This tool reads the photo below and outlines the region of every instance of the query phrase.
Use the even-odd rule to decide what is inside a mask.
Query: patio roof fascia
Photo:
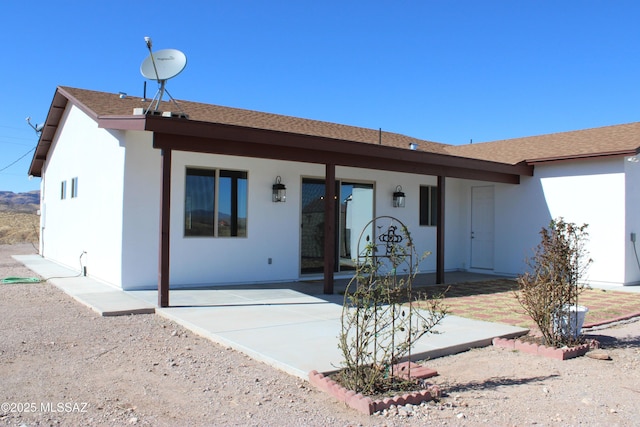
[[[533,176],[533,167],[523,163],[514,165],[442,154],[400,148],[317,136],[207,122],[195,122],[187,119],[147,116],[145,122],[145,130],[154,131],[154,148],[184,151],[297,161],[322,164],[333,163],[337,165],[467,179],[514,184],[518,184],[522,175]]]

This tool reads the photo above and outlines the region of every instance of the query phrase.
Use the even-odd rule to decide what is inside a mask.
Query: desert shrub
[[[410,358],[412,348],[416,340],[428,333],[444,318],[447,313],[441,298],[426,299],[419,309],[413,302],[412,283],[418,271],[418,264],[428,253],[418,259],[411,237],[406,227],[393,218],[379,217],[372,221],[378,229],[378,243],[366,236],[367,244],[362,252],[358,247],[358,259],[356,272],[346,289],[341,320],[341,332],[339,336],[339,346],[344,357],[343,367],[336,378],[346,388],[367,394],[378,394],[404,387],[407,382],[394,375],[394,365],[406,358]],[[385,227],[378,224],[389,219],[389,225]]]
[[[556,347],[575,344],[580,338],[566,333],[566,328],[562,327],[563,318],[577,321],[577,316],[569,314],[570,307],[578,307],[578,296],[588,287],[581,279],[592,260],[588,256],[585,245],[588,238],[587,223],[580,226],[565,222],[562,217],[551,221],[548,229],[543,227],[540,232],[541,240],[531,258],[527,259],[528,271],[518,277],[518,289],[516,296],[519,302],[541,331],[545,344]]]

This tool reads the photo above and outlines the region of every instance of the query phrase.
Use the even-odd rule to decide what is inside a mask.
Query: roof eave
[[[58,128],[59,123],[68,103],[68,98],[58,90],[55,93],[36,147],[28,172],[29,176],[41,177],[42,173],[42,168],[47,157],[50,148]]]
[[[542,163],[559,162],[577,160],[593,159],[605,157],[628,156],[632,156],[640,154],[640,147],[637,149],[621,150],[604,152],[590,153],[561,156],[556,156],[544,158],[527,159],[524,163],[533,166]]]

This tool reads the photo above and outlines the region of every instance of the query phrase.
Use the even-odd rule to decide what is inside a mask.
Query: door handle
[[[475,232],[471,231],[471,239],[474,239],[474,233]]]

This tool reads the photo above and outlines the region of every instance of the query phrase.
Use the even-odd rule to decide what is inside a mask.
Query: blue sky
[[[39,189],[39,180],[26,177],[32,154],[7,167],[35,146],[38,137],[24,120],[31,115],[33,123],[44,123],[56,86],[61,85],[141,96],[144,79],[138,70],[147,53],[144,36],[152,37],[154,50],[173,48],[183,51],[189,60],[183,73],[166,83],[172,97],[404,133],[418,138],[453,144],[495,140],[638,121],[640,116],[640,1],[577,1],[511,0],[333,1],[276,0],[266,1],[114,1],[105,2],[65,1],[3,2],[0,6],[0,36],[3,41],[0,91],[0,189],[18,192]],[[155,94],[156,82],[148,82],[147,96]]]

